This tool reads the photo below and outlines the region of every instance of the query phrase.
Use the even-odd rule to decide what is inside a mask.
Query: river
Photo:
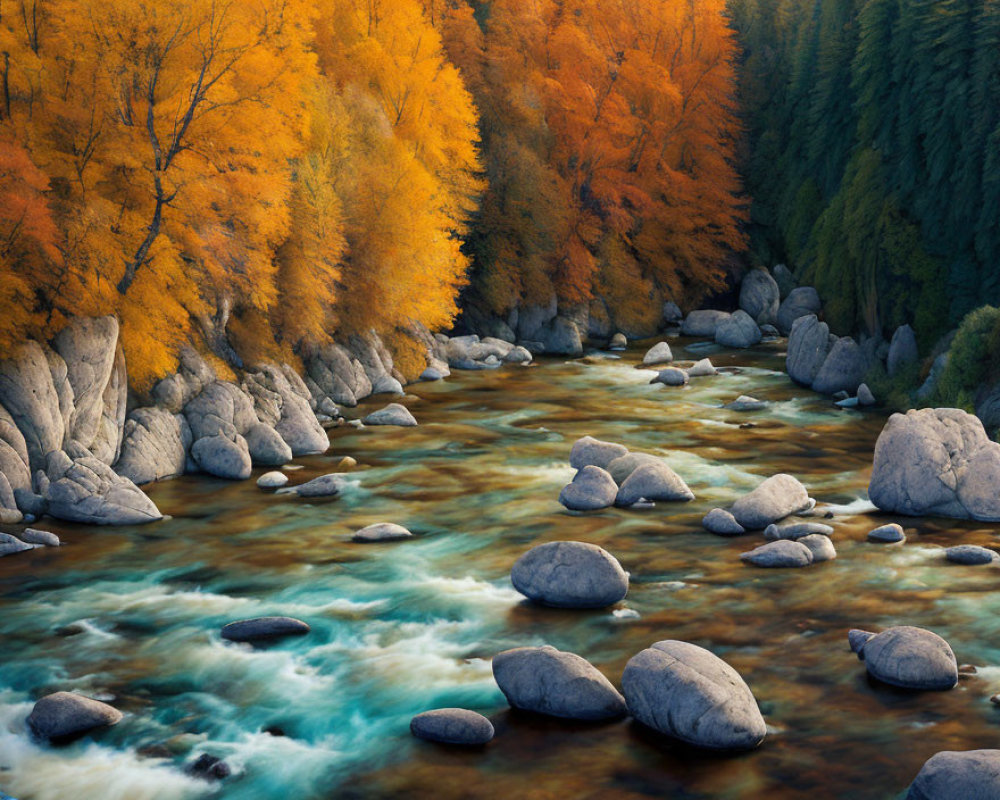
[[[1000,603],[996,570],[943,564],[942,544],[997,544],[995,531],[981,524],[922,519],[902,520],[910,538],[902,548],[867,544],[866,531],[893,518],[874,514],[865,494],[875,440],[885,421],[880,412],[843,411],[786,378],[780,342],[737,353],[674,338],[677,359],[709,357],[726,372],[679,389],[648,384],[653,372],[636,368],[645,349],[572,361],[542,359],[532,367],[457,374],[445,382],[415,385],[407,403],[421,424],[412,429],[335,428],[327,456],[298,459],[293,483],[329,472],[346,455],[360,462],[341,498],[317,503],[264,493],[251,482],[231,483],[191,476],[150,487],[150,494],[169,520],[143,528],[112,530],[53,524],[68,546],[0,558],[0,789],[21,800],[174,800],[207,797],[241,800],[408,797],[459,798],[899,798],[926,759],[940,750],[997,747],[1000,712],[988,699],[1000,689]],[[491,677],[490,657],[507,647],[547,644],[585,656],[617,684],[627,658],[659,639],[697,642],[726,659],[743,675],[761,705],[770,733],[759,751],[734,757],[699,753],[658,737],[628,721],[587,726],[511,713]],[[839,559],[802,570],[757,570],[738,559],[762,537],[718,538],[701,529],[700,518],[778,471],[796,475],[834,518]],[[567,462],[573,441],[586,434],[664,456],[697,494],[695,502],[581,515],[567,513],[556,500],[573,473]],[[631,574],[630,594],[616,610],[550,611],[524,604],[508,582],[512,562],[530,546],[563,538],[593,542],[611,551]],[[960,661],[979,668],[949,693],[908,693],[873,684],[847,645],[848,628],[880,629],[895,623],[925,626],[948,638]],[[118,726],[59,750],[37,745],[25,733],[24,719],[38,695],[72,689],[111,701],[127,715]],[[498,737],[484,750],[460,751],[413,740],[407,730],[412,714],[440,706],[466,706],[492,717]],[[221,642],[218,629],[234,619],[273,614],[303,618],[313,633],[262,650]],[[375,546],[349,543],[352,531],[379,520],[402,523],[419,535],[413,541]],[[204,751],[225,759],[236,774],[210,785],[185,775],[181,767]],[[769,410],[750,414],[720,408],[743,393],[770,401]]]

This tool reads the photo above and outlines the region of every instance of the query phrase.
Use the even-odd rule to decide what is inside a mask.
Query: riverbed
[[[944,544],[997,545],[996,531],[983,523],[901,518],[909,538],[902,548],[868,544],[866,531],[897,518],[876,513],[865,497],[874,444],[886,419],[881,412],[844,410],[787,379],[781,341],[737,353],[685,339],[671,339],[677,360],[709,357],[725,372],[678,389],[648,383],[656,372],[637,368],[645,348],[473,373],[413,386],[405,402],[421,424],[416,429],[336,427],[328,455],[295,460],[293,484],[330,472],[345,455],[359,461],[341,498],[310,502],[260,491],[253,482],[231,483],[192,476],[148,487],[167,521],[142,528],[107,529],[51,524],[67,544],[0,559],[0,790],[22,800],[242,800],[409,797],[458,798],[899,798],[926,759],[940,750],[994,748],[1000,740],[1000,711],[988,698],[1000,690],[1000,602],[996,569],[945,564]],[[491,676],[490,657],[514,646],[549,644],[587,657],[617,685],[627,659],[653,642],[670,637],[705,646],[737,668],[754,692],[770,730],[760,750],[734,757],[699,753],[625,721],[595,726],[511,713]],[[763,542],[759,534],[724,540],[701,529],[701,518],[779,471],[799,477],[832,520],[839,559],[800,570],[759,570],[740,563],[739,554]],[[573,474],[567,459],[574,440],[587,434],[665,457],[698,496],[692,503],[584,514],[566,512],[556,498]],[[559,611],[526,605],[509,584],[509,567],[529,547],[556,539],[593,542],[613,553],[632,577],[627,599],[603,611]],[[849,627],[877,630],[896,623],[928,627],[948,639],[960,661],[979,670],[948,693],[910,693],[872,683],[846,643]],[[120,725],[63,748],[40,746],[26,735],[24,720],[39,695],[71,689],[111,702],[127,714]],[[470,707],[492,718],[498,737],[484,750],[460,751],[413,740],[407,729],[412,715],[441,705]],[[234,619],[279,614],[305,619],[313,633],[265,649],[221,642],[219,628]],[[380,520],[401,523],[418,535],[411,541],[383,545],[352,544],[351,532]],[[203,752],[225,759],[235,775],[212,785],[187,775],[182,768]],[[765,412],[741,413],[720,408],[744,393],[770,402]],[[385,403],[382,397],[349,412],[357,417]]]

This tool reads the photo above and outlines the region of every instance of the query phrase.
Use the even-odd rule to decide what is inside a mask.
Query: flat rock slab
[[[492,723],[482,715],[466,709],[456,708],[444,708],[421,713],[412,718],[410,725],[411,733],[418,738],[438,743],[469,746],[480,746],[492,741],[495,732]]]
[[[960,545],[945,549],[945,555],[947,560],[957,564],[973,566],[990,564],[998,560],[998,554],[994,551],[990,549],[973,545]]]
[[[352,537],[353,542],[366,543],[371,543],[396,541],[413,538],[412,532],[400,525],[392,523],[377,523],[368,526],[356,532]]]
[[[908,791],[906,800],[995,800],[1000,797],[1000,749],[969,751],[942,751],[931,757],[924,765]]]
[[[250,642],[275,639],[293,636],[301,636],[309,633],[311,629],[307,623],[294,618],[277,616],[278,617],[265,617],[243,620],[230,623],[223,627],[221,633],[222,638],[230,641],[241,642]]]
[[[800,542],[788,540],[780,540],[759,547],[751,551],[743,553],[740,557],[743,561],[762,568],[799,568],[811,565],[814,560],[812,551]]]
[[[880,544],[903,544],[906,540],[906,536],[903,528],[899,524],[893,523],[875,528],[866,535],[869,542]]]
[[[885,683],[902,688],[920,690],[949,690],[958,683],[958,668],[956,658],[949,644],[942,638],[929,630],[908,626],[891,627],[866,641],[861,651],[870,675]]]
[[[604,675],[586,660],[575,654],[546,646],[521,648],[506,651],[494,657],[492,667],[496,682],[512,707],[561,718],[591,721],[620,718],[626,714],[625,700]]]
[[[517,591],[534,602],[547,606],[567,608],[603,608],[618,602],[626,596],[629,584],[628,575],[612,555],[596,545],[573,541],[547,543],[533,548],[519,558],[511,569],[511,581]]]
[[[756,748],[765,739],[766,727],[752,692],[735,669],[709,651],[690,643],[669,640],[658,642],[635,656],[628,663],[622,677],[623,692],[630,712],[639,722],[662,733],[699,747],[720,750],[746,750]]]
[[[27,719],[27,724],[37,736],[57,742],[75,738],[93,730],[117,724],[123,717],[121,712],[109,705],[77,694],[66,692],[60,692],[44,697],[37,702]]]

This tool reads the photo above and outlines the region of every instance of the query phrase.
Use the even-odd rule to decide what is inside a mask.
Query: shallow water
[[[926,758],[940,750],[997,747],[1000,713],[988,700],[1000,688],[1000,604],[996,569],[944,565],[941,546],[954,543],[997,544],[996,532],[981,524],[925,519],[902,520],[910,539],[901,549],[868,545],[864,533],[891,518],[876,514],[864,496],[881,415],[842,410],[788,381],[778,343],[737,354],[677,339],[673,344],[677,358],[710,357],[728,372],[677,390],[647,383],[654,372],[635,368],[643,352],[458,375],[444,383],[415,385],[407,403],[422,425],[415,429],[336,428],[328,455],[298,460],[293,483],[329,472],[345,454],[359,460],[348,491],[336,501],[310,502],[263,493],[253,485],[190,477],[153,486],[149,493],[171,520],[145,528],[108,530],[54,524],[68,545],[0,559],[0,790],[23,800],[131,800],[414,797],[455,798],[893,798],[901,795]],[[491,655],[511,646],[549,644],[584,655],[617,683],[627,658],[656,640],[685,639],[714,650],[741,671],[762,707],[771,733],[758,751],[737,757],[695,753],[630,724],[578,725],[509,712],[490,674]],[[760,543],[761,536],[721,539],[701,530],[700,518],[780,470],[798,476],[834,518],[839,559],[804,570],[762,571],[741,564],[738,554]],[[699,496],[695,502],[581,515],[565,512],[555,498],[571,476],[569,449],[585,433],[665,456]],[[507,581],[510,565],[529,546],[563,538],[595,542],[615,554],[632,576],[630,594],[617,609],[576,613],[525,606]],[[960,661],[980,668],[950,693],[909,694],[872,683],[846,644],[846,630],[906,623],[929,627],[948,638]],[[127,715],[121,725],[59,750],[37,745],[25,734],[24,719],[38,695],[72,689],[112,700]],[[410,716],[441,705],[473,707],[493,718],[498,738],[482,751],[458,752],[410,739]],[[264,649],[222,643],[217,631],[228,620],[281,613],[308,620],[313,634]],[[401,522],[419,535],[412,541],[381,546],[352,545],[351,532],[377,520]],[[187,777],[181,767],[204,751],[225,758],[237,774],[219,785]],[[744,393],[772,401],[768,411],[742,415],[719,407]]]

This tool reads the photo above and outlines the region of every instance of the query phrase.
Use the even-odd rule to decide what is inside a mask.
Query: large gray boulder
[[[193,463],[204,473],[227,480],[245,480],[250,477],[252,470],[252,461],[247,440],[232,431],[229,435],[221,434],[202,437],[193,443],[190,452]]]
[[[807,315],[795,321],[789,336],[786,363],[788,374],[797,383],[807,387],[812,385],[828,357],[831,347],[831,337],[827,324],[819,321],[815,315]]]
[[[187,456],[193,440],[189,424],[183,415],[171,413],[159,407],[147,407],[134,410],[126,420],[120,458],[115,465],[115,472],[139,485],[185,474]]]
[[[0,400],[8,416],[23,437],[28,455],[31,472],[44,468],[46,456],[52,451],[61,449],[67,436],[67,420],[63,415],[64,408],[71,413],[71,388],[68,408],[64,397],[62,404],[56,388],[46,349],[36,341],[28,340],[8,358],[0,361]],[[61,357],[52,355],[61,362]]]
[[[538,339],[543,345],[545,352],[550,354],[572,356],[580,356],[583,351],[582,340],[579,328],[572,320],[562,316],[557,316],[553,321],[539,332]]]
[[[152,397],[156,405],[172,413],[179,413],[190,400],[195,397],[207,386],[218,379],[212,368],[199,353],[192,348],[187,346],[182,348],[179,354],[179,364],[177,372],[161,380],[153,387]]]
[[[786,474],[778,474],[767,479],[751,492],[735,502],[731,510],[733,515],[740,525],[749,530],[765,529],[769,525],[794,514],[813,509],[814,502],[808,495],[806,488],[795,478]]]
[[[719,324],[731,316],[728,312],[716,310],[697,310],[691,312],[684,320],[680,331],[685,336],[714,339]]]
[[[949,690],[958,683],[958,665],[952,649],[944,639],[929,630],[908,626],[890,628],[865,640],[857,636],[853,646],[864,661],[871,676],[885,683],[902,688],[918,690]]]
[[[608,466],[607,471],[618,486],[622,485],[632,473],[639,468],[648,464],[656,464],[665,463],[662,458],[650,454],[638,452],[630,452],[613,460]]]
[[[869,498],[879,508],[885,511],[915,516],[939,516],[1000,522],[1000,445],[990,440],[979,418],[960,410],[946,408],[913,410],[905,414],[894,414],[889,420],[876,443],[872,475],[869,487]]]
[[[511,581],[516,590],[534,602],[547,606],[567,608],[603,608],[618,602],[626,596],[629,584],[628,575],[612,555],[596,545],[572,541],[548,543],[534,547],[516,561],[511,571]]]
[[[672,502],[676,501],[687,502],[695,499],[695,495],[680,476],[661,460],[657,460],[640,466],[629,475],[620,486],[615,501],[616,505],[622,507],[632,506],[642,500]]]
[[[251,425],[243,434],[251,460],[255,465],[264,466],[281,466],[291,461],[293,457],[292,450],[276,429],[265,423],[258,422]]]
[[[31,490],[32,486],[30,462],[27,446],[24,437],[5,408],[0,404],[0,473],[5,476],[11,488],[15,493],[19,490]]]
[[[308,389],[291,370],[271,364],[263,364],[244,378],[244,388],[253,399],[258,419],[275,430],[288,446],[292,456],[324,453],[329,447],[328,435],[317,420],[312,408]]]
[[[602,673],[587,661],[576,654],[560,651],[550,646],[517,648],[503,652],[494,657],[492,667],[496,682],[512,707],[532,712],[561,718],[592,721],[619,718],[626,714],[625,700]]]
[[[800,287],[792,290],[780,305],[777,316],[777,326],[782,334],[788,335],[791,331],[796,320],[809,315],[819,315],[822,309],[822,305],[818,294],[813,287]]]
[[[608,472],[596,466],[584,466],[575,476],[572,482],[564,487],[559,496],[559,502],[568,509],[576,511],[591,511],[604,509],[614,505],[618,491],[618,486]]]
[[[1000,750],[991,749],[968,751],[942,751],[931,757],[924,765],[909,789],[906,800],[995,800],[1000,797]]]
[[[493,739],[495,732],[493,725],[487,718],[475,712],[459,708],[444,708],[421,713],[412,718],[410,725],[411,732],[415,737],[429,741],[445,744],[472,746],[484,745]]]
[[[835,394],[842,391],[854,395],[863,381],[870,365],[863,349],[851,337],[842,337],[834,343],[812,384],[813,390],[825,394]]]
[[[766,727],[752,692],[737,672],[728,664],[707,650],[686,642],[668,640],[655,643],[632,658],[628,663],[622,677],[623,692],[630,712],[638,721],[662,733],[699,747],[717,750],[746,750],[756,748],[765,739]]]
[[[797,281],[789,268],[784,264],[778,264],[772,268],[772,274],[775,281],[779,288],[780,298],[783,301],[798,286]]]
[[[398,374],[395,370],[392,358],[384,344],[373,330],[362,335],[356,334],[349,336],[349,349],[363,369],[371,385],[371,394],[403,394],[403,388]]]
[[[746,312],[741,309],[732,314],[728,319],[720,321],[716,328],[715,339],[717,344],[727,347],[746,349],[761,342],[762,334],[757,322]]]
[[[255,411],[253,399],[241,388],[232,383],[223,381],[213,381],[187,403],[184,412],[195,440],[219,435],[230,436],[234,434],[241,435],[259,421]]]
[[[159,520],[163,518],[154,504],[132,481],[115,473],[111,468],[77,443],[70,443],[68,452],[58,450],[50,453],[47,462],[43,492],[49,514],[59,519],[97,525],[137,525]]]
[[[329,398],[339,405],[354,407],[359,401],[372,393],[372,384],[362,364],[354,358],[348,350],[339,344],[329,344],[313,352],[306,360],[307,376],[316,388],[313,393],[316,400],[320,400],[316,393]]]
[[[44,697],[36,702],[27,720],[28,727],[38,736],[56,742],[70,739],[97,729],[117,724],[123,717],[121,712],[109,705],[80,695],[66,692],[58,692]]]
[[[887,360],[887,370],[890,377],[894,376],[902,369],[917,362],[919,354],[916,336],[911,326],[903,325],[895,331],[890,344]]]
[[[756,323],[760,325],[773,323],[776,319],[780,303],[780,291],[777,281],[764,269],[755,269],[747,273],[742,282],[739,300],[739,307],[751,317]]]
[[[628,453],[628,449],[624,445],[599,440],[590,436],[584,436],[573,445],[570,456],[570,463],[573,468],[579,470],[587,466],[594,466],[606,469],[612,461]]]

